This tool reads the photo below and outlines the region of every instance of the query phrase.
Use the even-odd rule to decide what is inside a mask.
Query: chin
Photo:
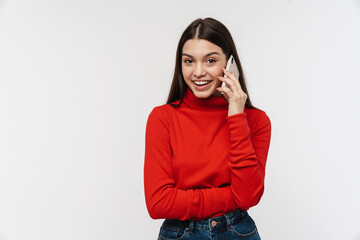
[[[201,91],[193,90],[194,95],[198,97],[199,98],[207,98],[211,97],[214,93],[215,92],[210,90],[208,91]]]

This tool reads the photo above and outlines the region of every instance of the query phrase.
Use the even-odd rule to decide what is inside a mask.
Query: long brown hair
[[[242,89],[247,95],[247,99],[245,105],[248,108],[255,108],[251,103],[249,94],[246,87],[245,80],[240,60],[238,56],[234,42],[230,33],[226,27],[220,22],[212,18],[206,18],[204,19],[198,18],[191,23],[185,30],[182,35],[179,41],[176,53],[176,58],[175,69],[171,86],[167,101],[166,103],[174,107],[178,107],[182,102],[185,94],[188,87],[184,80],[182,73],[182,53],[183,47],[186,41],[190,39],[203,39],[207,40],[216,45],[220,47],[226,56],[227,61],[231,55],[233,55],[238,66],[240,74],[239,79],[240,85]],[[175,101],[180,100],[178,105],[171,103]]]

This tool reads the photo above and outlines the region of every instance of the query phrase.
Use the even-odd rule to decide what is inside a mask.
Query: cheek
[[[191,69],[187,68],[182,68],[182,72],[183,76],[186,80],[189,79],[191,79],[192,72]]]
[[[215,77],[220,76],[224,75],[223,74],[222,67],[218,67],[211,69],[211,75]]]

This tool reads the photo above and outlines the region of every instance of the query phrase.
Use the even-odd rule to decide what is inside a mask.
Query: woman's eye
[[[185,59],[184,62],[185,63],[192,63],[193,61],[189,59]],[[210,59],[206,60],[210,62],[208,63],[214,63],[217,61],[214,59]]]

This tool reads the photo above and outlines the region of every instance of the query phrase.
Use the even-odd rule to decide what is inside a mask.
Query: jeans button
[[[211,224],[213,227],[217,225],[215,224],[217,224],[215,220],[214,219],[211,223]]]

